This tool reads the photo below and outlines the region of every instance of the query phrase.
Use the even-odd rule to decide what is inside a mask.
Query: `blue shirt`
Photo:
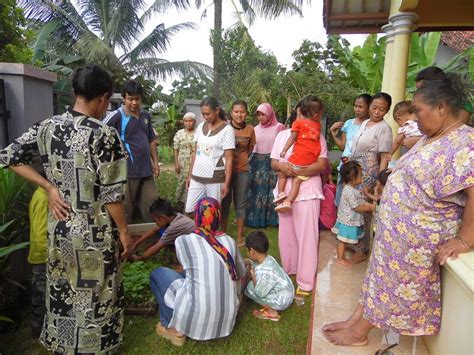
[[[355,136],[361,126],[362,125],[359,125],[355,124],[355,119],[353,118],[346,121],[345,122],[341,130],[343,132],[346,134],[346,140],[344,149],[342,155],[342,157],[350,157],[352,154],[352,147]],[[338,169],[339,171],[342,164],[342,160],[339,164]]]
[[[155,139],[155,134],[152,125],[150,113],[142,110],[139,117],[130,116],[126,116],[123,106],[106,117],[104,123],[116,129],[128,153],[127,161],[128,175],[129,178],[141,178],[148,177],[153,175],[151,161],[150,143]]]

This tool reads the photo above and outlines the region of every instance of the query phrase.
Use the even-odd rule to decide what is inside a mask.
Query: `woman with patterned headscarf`
[[[195,208],[195,216],[196,230],[192,233],[178,237],[175,242],[176,253],[184,271],[180,273],[165,267],[159,267],[151,273],[151,288],[158,302],[160,321],[156,327],[157,334],[169,340],[176,346],[182,346],[185,342],[187,336],[195,340],[208,340],[227,336],[233,331],[239,303],[239,278],[245,274],[245,265],[233,238],[219,231],[220,215],[219,203],[213,198],[206,197],[199,200]]]
[[[256,143],[253,152],[249,161],[249,179],[248,190],[246,198],[247,202],[245,224],[251,227],[258,228],[265,228],[267,225],[278,226],[278,217],[274,209],[273,198],[273,189],[277,182],[277,175],[271,168],[271,163],[270,156],[275,138],[279,132],[284,129],[284,125],[278,122],[276,116],[275,112],[269,103],[263,103],[258,106],[256,111],[259,124],[255,127]]]

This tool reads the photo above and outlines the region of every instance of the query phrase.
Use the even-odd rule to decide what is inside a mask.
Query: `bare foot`
[[[336,259],[336,263],[343,266],[348,267],[346,266],[350,266],[353,264],[346,259],[340,258],[342,259]]]
[[[349,260],[350,263],[352,264],[356,264],[366,260],[368,257],[368,255],[360,252],[355,252]]]
[[[349,319],[344,321],[327,324],[326,324],[321,328],[323,332],[332,332],[340,330],[349,328],[357,322],[357,319],[356,319],[349,318]]]
[[[325,332],[324,335],[328,341],[335,345],[354,346],[364,346],[368,344],[367,334],[362,334],[364,333],[354,331],[353,327],[349,327],[351,328],[337,330],[332,332]]]
[[[321,328],[323,332],[331,332],[349,328],[356,324],[362,317],[363,313],[363,307],[361,304],[357,304],[356,308],[352,314],[348,319],[344,321],[327,324],[325,325]]]

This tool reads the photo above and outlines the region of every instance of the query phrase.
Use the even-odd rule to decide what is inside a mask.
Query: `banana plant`
[[[357,46],[351,49],[346,41],[342,40],[339,36],[330,36],[328,42],[334,49],[339,59],[344,72],[353,86],[373,94],[381,89],[383,69],[386,49],[385,36],[378,39],[376,35],[369,35],[362,46]],[[441,32],[430,32],[421,34],[415,33],[411,35],[410,43],[409,62],[407,74],[407,95],[409,96],[415,91],[415,78],[418,72],[422,69],[431,66],[438,66],[445,71],[450,72],[455,72],[472,81],[474,78],[474,48],[470,47],[463,52],[454,57],[447,63],[443,65],[437,65],[436,60],[436,56],[441,40]]]
[[[0,248],[0,306],[5,304],[8,297],[8,292],[6,288],[8,284],[11,284],[23,288],[23,286],[13,280],[9,279],[7,275],[9,268],[7,261],[7,257],[12,253],[17,250],[24,248],[29,245],[29,242],[21,242],[23,243],[14,244],[3,247]],[[12,220],[0,225],[0,235],[7,231],[10,226],[14,224],[15,220]],[[15,323],[13,320],[5,316],[0,315],[0,321],[3,321],[11,323]]]

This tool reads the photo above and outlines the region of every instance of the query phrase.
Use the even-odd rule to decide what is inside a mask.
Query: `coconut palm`
[[[235,9],[240,20],[242,14],[250,25],[251,25],[256,16],[260,16],[269,19],[275,18],[283,14],[297,14],[301,15],[301,7],[304,0],[229,0]],[[219,56],[222,42],[222,16],[223,0],[212,0],[207,1],[201,0],[194,0],[194,5],[198,8],[206,6],[205,13],[209,4],[214,6],[214,26],[211,39],[213,50],[213,55],[214,85],[213,90],[216,97],[220,97],[220,82],[221,72]],[[162,10],[172,7],[179,9],[186,9],[191,7],[191,0],[156,0],[149,10],[153,11]],[[310,4],[310,0],[306,1]]]
[[[57,58],[66,56],[79,57],[88,62],[93,62],[102,64],[120,81],[131,75],[141,75],[149,79],[163,79],[171,75],[208,75],[212,72],[209,67],[203,64],[189,61],[170,62],[158,57],[166,52],[174,35],[182,30],[195,28],[194,23],[181,23],[167,28],[162,23],[155,26],[151,32],[143,38],[146,23],[156,11],[156,7],[148,8],[143,0],[77,0],[73,2],[68,0],[20,0],[19,5],[25,10],[25,14],[33,26],[39,27],[38,38],[35,44],[35,59],[48,62],[52,56]]]

